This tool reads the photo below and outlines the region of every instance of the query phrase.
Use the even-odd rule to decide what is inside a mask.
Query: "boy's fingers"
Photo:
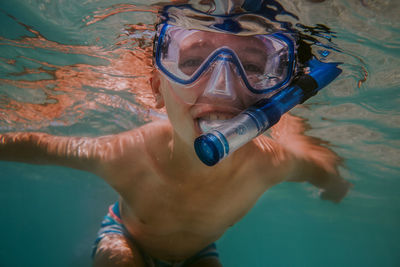
[[[353,186],[354,185],[345,180],[342,180],[334,185],[327,189],[322,191],[320,195],[321,199],[325,200],[329,200],[333,202],[338,203],[346,196],[348,192]]]

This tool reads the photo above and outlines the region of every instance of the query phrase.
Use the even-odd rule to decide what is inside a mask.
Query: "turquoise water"
[[[243,220],[230,229],[218,242],[222,262],[226,267],[260,266],[400,266],[400,194],[400,92],[400,3],[394,0],[358,1],[333,0],[320,3],[300,1],[281,1],[285,8],[298,15],[301,23],[307,25],[320,23],[330,26],[336,33],[335,43],[343,52],[332,52],[332,59],[345,62],[343,75],[306,105],[292,112],[307,119],[311,127],[307,134],[324,139],[345,160],[341,174],[354,184],[353,191],[338,205],[319,200],[317,190],[305,184],[282,184],[269,190]],[[14,0],[0,3],[0,131],[40,130],[55,134],[74,135],[93,135],[113,133],[138,126],[162,114],[152,109],[144,92],[146,70],[139,70],[127,63],[147,55],[146,49],[151,43],[151,25],[155,18],[154,9],[139,2],[104,1]],[[104,182],[92,174],[64,168],[0,162],[0,197],[2,202],[0,226],[3,230],[0,246],[1,266],[90,266],[91,246],[107,206],[118,197]],[[145,23],[141,30],[131,30],[138,22]],[[132,37],[143,40],[139,42],[131,41]],[[133,52],[140,56],[130,58]]]

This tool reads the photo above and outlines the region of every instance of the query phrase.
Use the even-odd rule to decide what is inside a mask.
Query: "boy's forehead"
[[[232,34],[200,31],[196,31],[189,34],[184,38],[181,39],[180,44],[180,49],[191,48],[202,47],[207,45],[215,47],[229,46],[246,48],[244,47],[252,47],[258,49],[262,51],[265,49],[265,43],[259,39],[253,36],[240,36]]]

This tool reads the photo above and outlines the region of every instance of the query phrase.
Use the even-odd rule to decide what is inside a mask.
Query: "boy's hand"
[[[329,200],[335,203],[339,203],[346,195],[348,192],[353,186],[351,183],[341,178],[337,179],[336,179],[326,188],[321,190],[321,194],[320,195],[321,199],[325,200]]]

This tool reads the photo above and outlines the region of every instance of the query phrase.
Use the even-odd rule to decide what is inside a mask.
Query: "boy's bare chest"
[[[149,173],[142,173],[142,177],[135,184],[130,186],[131,188],[121,195],[129,208],[129,217],[141,227],[144,229],[152,229],[152,231],[158,231],[162,234],[178,231],[190,231],[200,233],[205,233],[223,231],[244,216],[267,188],[261,177],[246,177],[242,175],[238,175],[231,177],[197,177],[179,177],[173,180],[173,177],[161,178],[150,171]]]

